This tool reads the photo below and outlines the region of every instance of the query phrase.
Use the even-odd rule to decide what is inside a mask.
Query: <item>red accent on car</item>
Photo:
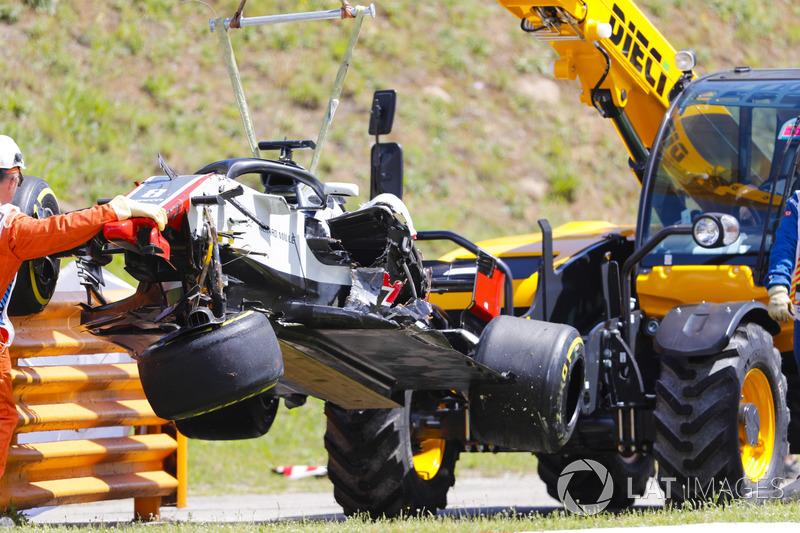
[[[126,219],[128,220],[106,223],[104,226],[103,231],[104,237],[110,240],[113,239],[120,239],[135,244],[136,242],[137,229],[134,223],[134,219]]]
[[[128,220],[106,223],[103,229],[103,235],[108,241],[115,242],[126,248],[131,248],[138,251],[142,251],[145,247],[150,246],[158,248],[161,251],[154,254],[169,261],[171,249],[169,243],[163,236],[152,219],[146,218],[133,218]],[[149,229],[147,242],[143,242],[139,237],[141,229]]]
[[[114,241],[122,247],[141,253],[149,248],[151,253],[154,247],[162,251],[154,254],[169,260],[170,256],[170,245],[157,229],[154,221],[144,218],[138,218],[122,221],[107,223],[102,230],[106,240]],[[215,174],[210,173],[205,175],[195,177],[187,181],[192,176],[180,177],[174,181],[170,180],[170,187],[180,187],[159,204],[165,209],[167,216],[167,226],[179,232],[191,204],[191,193],[210,177]],[[157,182],[151,182],[145,181],[126,196],[141,201],[140,195],[148,191],[161,188],[165,184],[166,177]],[[139,236],[149,229],[146,241]],[[181,186],[181,181],[187,184]]]
[[[383,287],[383,291],[391,291],[384,301],[385,304],[389,304],[393,303],[399,294],[401,289],[403,285],[402,281],[398,280],[393,284],[391,284],[389,274],[385,272],[384,274]]]
[[[499,316],[501,311],[502,305],[504,281],[505,275],[499,270],[495,268],[490,277],[477,271],[473,299],[473,304],[469,307],[469,311],[474,315],[485,322],[489,322],[493,318]]]

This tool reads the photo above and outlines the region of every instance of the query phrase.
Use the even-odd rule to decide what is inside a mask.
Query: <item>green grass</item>
[[[406,154],[406,200],[420,229],[457,229],[473,240],[531,231],[539,217],[547,217],[555,224],[575,219],[607,219],[624,223],[633,222],[639,188],[626,165],[627,156],[611,124],[601,120],[595,111],[577,102],[574,83],[554,82],[555,102],[540,101],[524,87],[532,81],[549,78],[549,66],[556,56],[550,46],[534,42],[520,31],[516,20],[497,4],[445,1],[422,6],[407,0],[377,3],[378,18],[366,21],[320,167],[322,180],[355,182],[367,191],[370,140],[366,131],[371,92],[378,88],[397,88],[400,102],[394,131],[387,139],[402,143]],[[0,17],[10,53],[0,56],[0,67],[7,75],[1,79],[0,130],[18,138],[31,173],[48,180],[67,208],[77,208],[131,189],[132,183],[158,171],[155,155],[160,151],[175,170],[188,173],[212,161],[249,154],[227,77],[219,59],[215,37],[208,32],[209,7],[196,2],[149,1],[67,2],[26,0],[0,3]],[[259,139],[315,138],[350,27],[345,22],[323,22],[255,28],[231,33]],[[796,64],[798,37],[773,22],[783,17],[790,21],[799,9],[784,0],[767,8],[753,0],[732,4],[719,1],[692,7],[692,24],[685,24],[686,1],[641,1],[642,7],[677,48],[696,46],[706,72],[746,62],[758,67]],[[249,7],[248,15],[331,9],[331,0],[286,1]],[[230,16],[238,2],[214,3],[218,16]],[[351,206],[366,199],[365,192]]]
[[[633,223],[639,189],[613,127],[577,100],[575,83],[554,81],[555,101],[542,101],[525,86],[550,77],[548,65],[557,57],[552,49],[519,32],[517,21],[498,5],[450,0],[422,6],[407,0],[377,3],[378,18],[366,21],[319,169],[322,180],[359,183],[363,192],[350,206],[367,200],[370,139],[366,132],[371,92],[378,88],[397,88],[400,102],[394,132],[386,138],[403,144],[406,155],[406,200],[419,229],[454,229],[475,240],[535,230],[537,218],[548,217],[553,225],[571,220],[606,219],[621,223]],[[8,74],[1,79],[0,130],[15,137],[23,149],[29,172],[48,180],[66,208],[72,209],[130,190],[133,183],[157,172],[156,155],[160,151],[176,171],[188,173],[212,161],[249,154],[227,76],[219,58],[215,36],[208,31],[209,7],[196,2],[107,2],[29,0],[0,3],[0,19],[11,53],[0,56],[0,69]],[[259,139],[316,138],[338,63],[349,36],[348,23],[327,21],[249,29],[231,33]],[[692,3],[692,24],[685,24],[686,1],[641,1],[641,5],[676,48],[695,47],[701,58],[700,73],[745,63],[755,66],[790,66],[798,61],[797,36],[773,21],[797,16],[800,8],[782,0],[765,9],[761,1]],[[282,1],[248,8],[248,15],[331,9],[331,0]],[[238,2],[214,3],[218,16],[231,16]]]
[[[333,488],[327,478],[309,478],[298,480],[290,480],[284,476],[272,473],[274,467],[285,465],[327,465],[327,454],[324,449],[323,438],[326,425],[322,401],[310,399],[306,405],[292,410],[286,409],[282,402],[273,426],[269,432],[261,438],[236,441],[208,441],[190,440],[189,445],[189,492],[196,495],[301,491],[316,491],[331,492]]]
[[[400,520],[381,520],[374,522],[359,518],[351,518],[344,521],[329,521],[307,520],[282,522],[219,524],[213,523],[143,524],[120,524],[112,526],[103,525],[87,527],[63,526],[29,526],[16,528],[15,531],[73,532],[78,531],[106,532],[155,531],[167,533],[251,531],[285,533],[295,532],[314,533],[342,532],[349,533],[388,533],[413,531],[417,533],[508,531],[539,531],[579,529],[584,530],[608,528],[678,525],[682,524],[743,522],[747,523],[800,522],[800,504],[771,503],[758,506],[739,502],[725,507],[707,506],[697,509],[687,510],[642,508],[617,514],[603,513],[588,517],[578,517],[555,511],[545,514],[521,514],[511,511],[489,514],[459,516],[456,512],[437,518],[431,517]]]

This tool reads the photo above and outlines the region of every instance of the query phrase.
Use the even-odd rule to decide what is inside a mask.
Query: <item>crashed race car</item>
[[[408,390],[467,390],[479,383],[499,383],[508,379],[472,358],[482,325],[500,312],[500,300],[511,285],[496,267],[497,260],[486,254],[479,255],[489,276],[490,299],[473,308],[474,326],[451,328],[449,317],[429,303],[433,270],[425,267],[415,242],[418,236],[406,206],[393,192],[402,181],[402,150],[394,143],[380,143],[378,135],[390,133],[396,103],[394,91],[377,91],[371,109],[370,134],[374,134],[372,200],[348,212],[347,200],[359,194],[355,184],[324,183],[292,159],[297,150],[314,150],[313,169],[330,121],[324,121],[318,140],[259,142],[254,153],[271,152],[276,158],[244,157],[214,162],[189,175],[178,175],[158,156],[165,175],[148,178],[127,195],[133,200],[160,205],[167,211],[168,225],[161,233],[148,218],[110,223],[84,250],[78,266],[90,297],[82,312],[81,328],[127,349],[137,359],[144,392],[157,415],[175,422],[185,436],[206,439],[256,438],[268,430],[280,397],[291,407],[302,404],[308,396],[319,397],[345,409],[392,408],[405,405]],[[102,294],[102,268],[114,254],[124,254],[125,270],[139,282],[134,295],[108,304]],[[363,17],[375,10],[358,7],[350,43],[352,49]],[[212,30],[230,29],[234,19],[212,21]],[[330,104],[335,107],[341,87],[337,82]],[[346,53],[337,81],[350,63]],[[243,27],[255,19],[240,18]]]
[[[273,387],[283,375],[286,355],[329,364],[369,391],[352,392],[353,400],[338,399],[346,407],[360,407],[359,394],[385,396],[384,406],[394,405],[394,394],[420,386],[420,380],[433,389],[500,377],[452,347],[463,343],[466,332],[446,329],[446,322],[427,301],[432,282],[415,243],[416,233],[405,205],[394,195],[383,193],[352,212],[343,211],[344,198],[353,192],[353,186],[323,183],[289,159],[268,160],[245,158],[216,162],[189,176],[153,176],[127,195],[135,200],[160,204],[168,212],[168,226],[161,234],[147,218],[108,223],[93,250],[94,262],[84,262],[85,269],[124,249],[126,269],[139,283],[135,294],[125,300],[83,309],[82,327],[129,350],[139,361],[140,375],[148,398],[158,416],[181,421],[259,394]],[[272,396],[303,396],[316,391],[299,376],[283,380]],[[265,187],[262,193],[236,181],[249,174],[257,174]],[[421,360],[434,366],[420,377]],[[281,142],[268,146],[284,148],[299,143]]]
[[[214,162],[189,175],[177,175],[159,154],[159,163],[165,175],[150,177],[127,195],[134,200],[163,206],[169,221],[163,233],[145,218],[111,223],[83,250],[80,265],[84,284],[94,296],[83,308],[82,328],[128,349],[138,360],[144,389],[156,413],[167,419],[186,420],[271,390],[273,396],[302,398],[319,392],[319,366],[328,367],[331,374],[348,376],[353,385],[344,398],[333,396],[343,406],[397,406],[397,395],[409,387],[403,375],[418,375],[417,362],[388,353],[387,346],[410,353],[446,352],[440,370],[427,378],[436,384],[450,374],[448,366],[468,367],[466,381],[494,375],[476,365],[464,365],[465,354],[453,349],[442,331],[444,322],[427,301],[432,282],[414,242],[417,235],[405,204],[395,195],[374,189],[371,200],[356,210],[345,211],[347,199],[358,195],[357,185],[320,182],[314,171],[328,132],[363,21],[376,15],[374,6],[344,10],[291,14],[293,21],[353,18],[353,27],[318,138],[314,140],[255,142],[236,61],[226,61],[253,156]],[[122,252],[126,271],[139,282],[135,295],[124,300],[107,304],[102,294],[102,267]],[[219,37],[223,54],[233,49],[228,32],[250,26],[285,22],[286,16],[242,17],[243,1],[233,18],[211,20],[210,27]],[[398,145],[377,142],[374,151],[373,170],[391,183],[403,181],[395,162],[403,156]],[[369,131],[376,136],[390,132],[395,103],[394,91],[377,91],[373,105]],[[308,171],[293,160],[296,151],[314,150]],[[313,359],[299,370],[286,362],[291,359]],[[236,431],[218,430],[223,438],[236,437]],[[188,435],[203,433],[190,430],[182,424]],[[275,157],[261,158],[262,151]]]
[[[370,200],[358,207],[350,206],[359,189],[351,184],[320,182],[315,171],[362,19],[372,8],[356,7],[353,33],[317,140],[256,142],[233,60],[227,63],[253,155],[209,163],[191,174],[177,174],[159,157],[164,174],[148,178],[127,195],[134,200],[163,206],[169,223],[161,232],[149,218],[108,223],[100,234],[78,251],[78,269],[89,296],[82,308],[81,328],[127,349],[136,358],[144,391],[157,416],[174,421],[179,431],[190,438],[217,440],[255,438],[269,431],[281,400],[291,409],[314,397],[326,401],[328,469],[337,500],[347,515],[396,516],[444,508],[459,454],[465,451],[526,451],[556,454],[569,440],[576,428],[585,377],[584,345],[575,327],[514,316],[512,273],[506,264],[466,239],[447,231],[417,231],[402,199],[402,149],[395,143],[380,142],[379,136],[390,133],[396,104],[394,91],[375,92],[368,131],[377,138],[372,150]],[[108,303],[102,293],[102,267],[122,253],[126,271],[138,282],[134,295]],[[454,263],[423,261],[417,241],[449,239],[474,255]],[[245,18],[239,12],[234,18],[211,21],[225,50],[231,48],[226,29],[264,23],[272,17]],[[470,301],[460,309],[442,309],[429,302],[431,292],[463,291],[469,285]],[[308,170],[293,160],[297,150],[315,150]],[[309,14],[309,21],[342,16],[340,9]]]

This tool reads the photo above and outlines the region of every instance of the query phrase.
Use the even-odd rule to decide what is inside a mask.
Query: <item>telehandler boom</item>
[[[559,79],[572,80],[579,79],[582,88],[581,102],[597,108],[602,115],[613,120],[635,163],[641,165],[647,157],[647,147],[655,136],[661,118],[669,105],[669,97],[675,86],[684,82],[693,75],[681,71],[675,63],[675,50],[633,2],[626,0],[549,1],[535,2],[530,1],[498,0],[502,5],[521,20],[521,28],[539,40],[550,44],[561,57],[554,63],[554,76]]]

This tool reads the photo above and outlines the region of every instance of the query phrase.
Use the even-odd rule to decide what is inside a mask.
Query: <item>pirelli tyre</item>
[[[19,316],[37,313],[43,310],[53,296],[60,271],[60,260],[47,257],[24,261],[18,272],[16,283],[9,302],[8,314],[12,316]],[[19,186],[12,201],[22,212],[36,218],[45,218],[61,212],[56,196],[45,181],[37,177],[25,175],[21,186]]]
[[[279,405],[279,399],[266,392],[210,412],[193,417],[175,421],[176,427],[180,433],[189,438],[201,440],[237,440],[257,438],[266,434],[273,424]]]
[[[138,357],[139,374],[146,397],[157,415],[168,420],[178,420],[193,417],[216,410],[262,393],[274,385],[283,374],[283,362],[279,344],[268,318],[260,313],[249,311],[234,316],[220,325],[212,325],[175,336],[170,336],[149,347]]]
[[[497,372],[514,378],[504,383],[480,383],[470,390],[470,436],[482,444],[489,444],[499,448],[538,453],[558,453],[569,440],[576,427],[585,380],[584,344],[576,328],[565,325],[502,315],[495,318],[484,329],[474,356],[475,360]]]
[[[781,360],[768,332],[758,324],[747,322],[737,327],[726,349],[716,355],[689,357],[663,356],[661,363],[661,374],[656,386],[657,401],[654,416],[656,435],[654,447],[658,468],[659,483],[668,503],[678,504],[701,501],[725,501],[736,498],[758,501],[773,497],[782,480],[784,457],[788,454],[787,429],[789,416],[786,401],[786,380],[781,371]]]
[[[325,436],[325,447],[329,454],[328,475],[334,486],[334,496],[347,516],[365,513],[374,519],[435,513],[447,505],[447,492],[455,481],[454,471],[459,452],[459,444],[441,439],[414,440],[411,436],[410,418],[413,393],[407,392],[404,408],[367,410],[344,410],[330,403],[326,404],[327,428]]]
[[[597,453],[587,455],[537,454],[539,476],[546,486],[548,494],[555,499],[566,504],[567,497],[579,509],[590,506],[596,506],[600,510],[616,510],[628,508],[634,504],[636,497],[644,495],[648,491],[647,482],[656,474],[653,455],[636,454],[626,457],[616,453]],[[564,479],[565,471],[576,462],[584,461],[588,463],[588,468],[571,468],[572,473],[569,479]],[[568,509],[574,513],[576,509]]]

